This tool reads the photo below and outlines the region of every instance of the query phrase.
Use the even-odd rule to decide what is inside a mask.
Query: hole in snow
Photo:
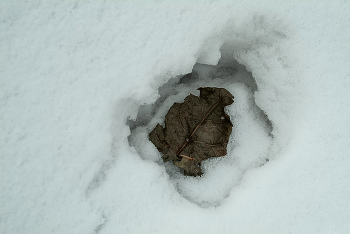
[[[172,78],[158,89],[159,97],[155,103],[140,106],[136,120],[128,120],[127,123],[131,130],[131,134],[128,139],[130,146],[134,147],[143,159],[153,161],[164,167],[171,181],[181,195],[190,201],[202,207],[218,206],[229,194],[232,188],[238,184],[246,170],[260,166],[267,162],[269,150],[273,140],[272,131],[272,125],[265,113],[255,103],[254,93],[257,89],[257,85],[251,72],[232,58],[232,51],[228,45],[223,45],[221,49],[221,58],[216,65],[206,65],[198,63],[194,65],[192,73]],[[164,125],[164,118],[170,107],[176,102],[183,102],[184,98],[189,94],[199,95],[198,87],[220,87],[225,88],[235,96],[235,102],[226,108],[226,113],[230,115],[233,124],[233,128],[229,143],[227,147],[228,154],[223,157],[209,159],[202,162],[202,170],[205,174],[201,177],[188,177],[183,175],[178,167],[174,166],[171,162],[163,163],[161,155],[156,148],[148,139],[149,132],[159,123]]]

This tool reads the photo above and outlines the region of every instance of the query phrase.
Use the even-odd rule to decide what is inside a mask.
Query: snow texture
[[[350,83],[350,4],[346,1],[211,1],[58,1],[23,0],[19,2],[1,0],[0,8],[0,233],[236,233],[350,233]],[[161,163],[159,153],[147,137],[153,127],[164,120],[164,115],[174,102],[181,102],[189,93],[198,94],[197,88],[202,86],[224,87],[235,96],[235,103],[226,109],[234,125],[226,156],[208,160],[203,164],[204,176],[195,178],[183,176],[174,165]],[[193,71],[199,75],[195,78],[180,78]]]

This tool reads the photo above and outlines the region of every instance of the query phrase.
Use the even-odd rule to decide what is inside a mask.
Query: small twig
[[[191,161],[193,161],[195,159],[185,155],[178,155],[178,156],[186,158],[190,160]]]
[[[190,139],[197,129],[203,122],[213,110],[221,101],[221,98],[210,110],[200,123],[199,123],[192,133],[189,138]]]

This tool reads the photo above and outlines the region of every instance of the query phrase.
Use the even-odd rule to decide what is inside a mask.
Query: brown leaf
[[[218,88],[207,87],[203,88],[199,88],[200,92],[200,96],[198,97],[191,94],[185,98],[184,103],[174,103],[165,117],[165,129],[159,123],[149,135],[150,141],[156,146],[158,150],[164,154],[162,157],[164,162],[173,161],[174,165],[184,169],[184,174],[194,176],[202,175],[200,165],[201,161],[213,157],[219,157],[227,154],[226,148],[232,129],[232,124],[229,117],[224,111],[224,107],[233,103],[233,95],[223,88]]]

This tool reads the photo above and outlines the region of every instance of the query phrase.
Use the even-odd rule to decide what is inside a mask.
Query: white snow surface
[[[346,1],[149,1],[35,1],[10,1],[0,0],[0,233],[248,233],[350,233],[350,3]],[[225,109],[234,123],[227,156],[209,160],[203,164],[204,176],[195,178],[183,176],[171,165],[162,163],[158,152],[146,136],[157,123],[162,123],[165,113],[174,102],[180,102],[190,93],[198,95],[196,88],[202,86],[226,87],[235,97],[235,103]],[[163,95],[158,92],[164,86],[169,94],[148,122],[131,129],[128,123],[144,113],[137,114],[140,106],[153,103]],[[229,77],[209,77],[204,72],[224,60],[243,64],[248,71],[241,70]],[[189,73],[197,67],[201,80],[189,84],[171,83],[171,79]],[[252,76],[256,83],[256,91],[241,81]],[[272,133],[265,119],[261,118],[257,110],[264,112],[271,123]]]

